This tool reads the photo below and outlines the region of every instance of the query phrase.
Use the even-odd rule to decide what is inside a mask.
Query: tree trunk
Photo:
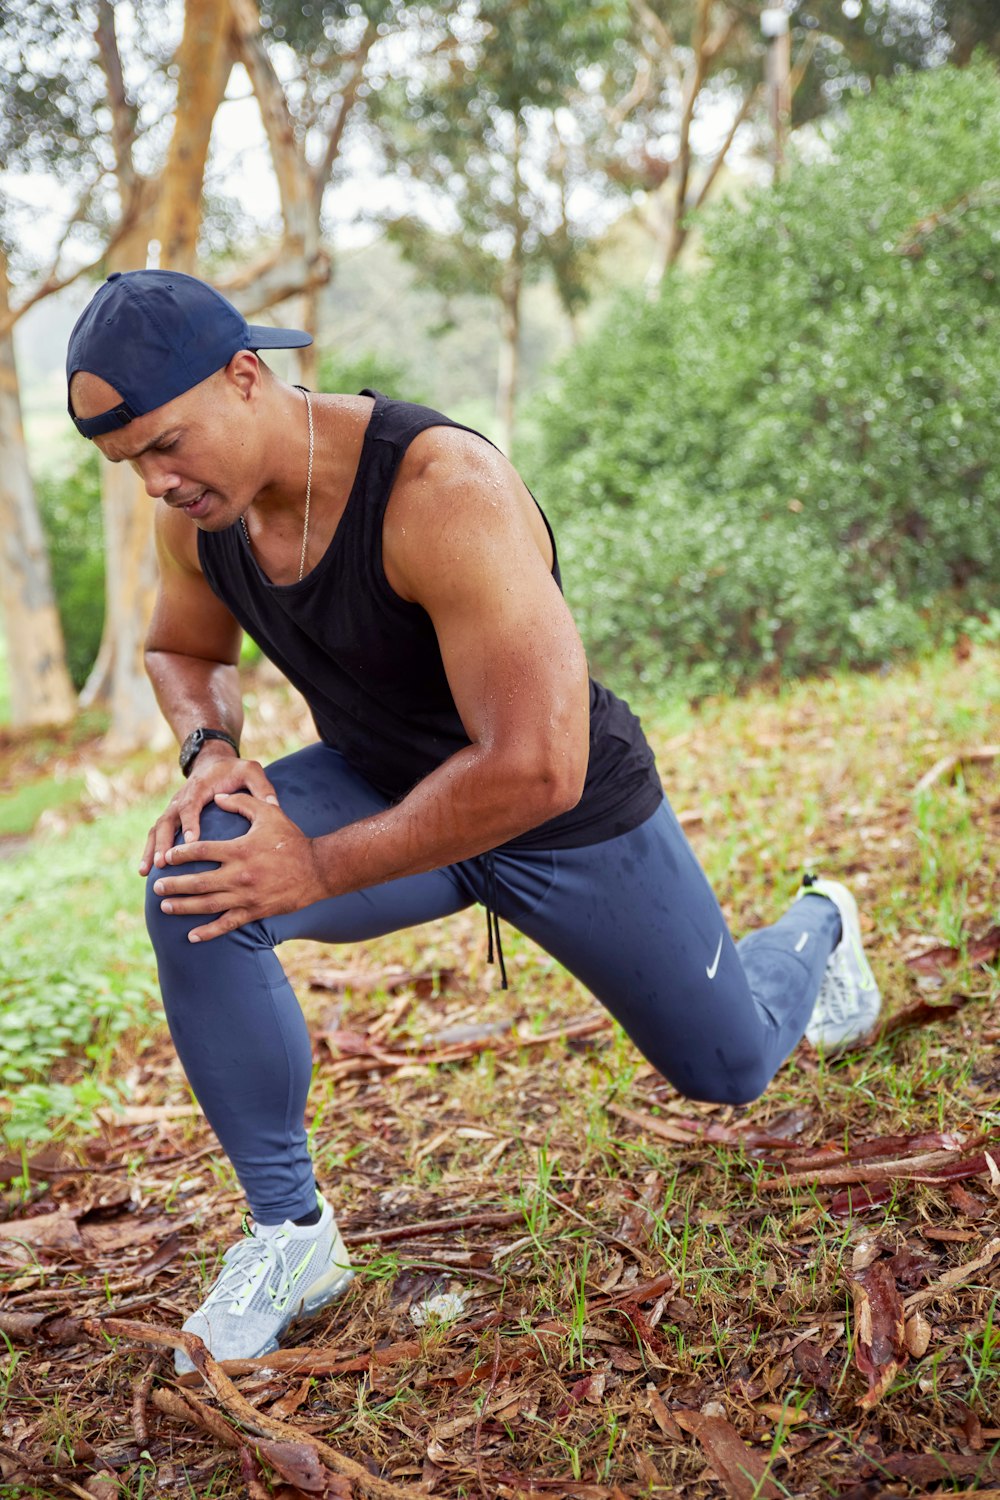
[[[153,504],[137,476],[128,468],[103,465],[103,484],[106,560],[106,608],[105,639],[96,666],[107,672],[111,719],[106,748],[118,752],[170,741],[144,668],[143,646],[155,596],[156,570],[153,541]],[[174,128],[162,177],[155,185],[156,207],[151,222],[124,241],[114,269],[136,269],[145,266],[150,232],[160,241],[160,266],[190,273],[195,269],[205,167],[214,120],[224,93],[232,61],[228,49],[229,11],[227,0],[187,0],[183,36],[176,56],[179,78]],[[110,670],[105,642],[111,638]]]
[[[230,9],[227,0],[186,0],[184,30],[175,61],[178,71],[178,90],[172,135],[162,179],[157,228],[161,248],[160,266],[192,273],[196,263],[198,233],[200,228],[205,167],[215,118],[223,97],[233,60],[229,48]]]
[[[510,254],[503,268],[499,290],[501,339],[498,373],[497,410],[501,431],[501,445],[508,456],[512,453],[516,418],[516,404],[519,382],[521,311],[521,298],[524,280],[524,248],[525,222],[521,213],[521,193],[522,189],[521,160],[523,129],[521,119],[516,117],[511,154],[513,217],[513,242]]]
[[[113,641],[114,654],[110,679],[111,723],[105,746],[110,752],[120,753],[146,745],[161,747],[169,743],[170,734],[160,714],[145,670],[143,652],[145,636],[155,595],[156,567],[151,525],[153,504],[130,467],[105,465],[103,498],[106,535],[107,586],[106,591],[107,627]]]
[[[312,390],[317,389],[319,356],[318,341],[318,296],[316,288],[311,288],[302,295],[298,327],[312,335],[314,343],[294,351],[297,377],[297,382]]]
[[[62,630],[52,592],[48,557],[27,460],[12,335],[0,339],[0,472],[0,537],[2,541],[0,588],[7,648],[12,720],[15,727],[67,722],[75,715],[76,700],[66,665]],[[8,312],[9,298],[6,264],[0,254],[0,315]]]
[[[501,342],[499,354],[497,401],[497,414],[500,425],[501,447],[508,456],[512,452],[515,429],[515,412],[519,378],[521,299],[523,271],[519,258],[513,258],[505,268],[500,293],[500,316]]]
[[[100,458],[105,562],[105,615],[99,652],[79,698],[82,708],[99,703],[111,709],[112,701],[130,701],[132,706],[124,723],[116,725],[113,710],[109,739],[127,749],[135,735],[140,744],[144,733],[154,740],[160,736],[162,724],[152,689],[143,671],[141,681],[134,680],[135,666],[128,659],[119,660],[118,642],[127,584],[121,579],[120,560],[135,551],[137,530],[147,538],[151,536],[151,504],[135,474],[112,465]],[[132,191],[140,196],[132,214],[134,227],[108,256],[108,272],[141,269],[146,265],[154,184],[129,175]],[[125,485],[130,485],[134,499],[131,508],[125,507],[122,497]]]

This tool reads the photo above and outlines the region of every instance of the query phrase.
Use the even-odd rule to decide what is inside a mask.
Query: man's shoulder
[[[483,436],[462,427],[438,425],[424,428],[414,436],[401,460],[393,490],[394,507],[398,510],[407,503],[418,505],[431,497],[437,507],[451,499],[459,505],[478,492],[488,492],[499,499],[505,490],[513,492],[520,483],[518,475],[506,457]]]

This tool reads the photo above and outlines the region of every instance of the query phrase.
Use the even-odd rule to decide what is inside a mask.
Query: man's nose
[[[159,499],[181,484],[181,479],[164,464],[158,461],[151,455],[143,455],[133,462],[133,466],[142,480],[147,493],[152,499]]]

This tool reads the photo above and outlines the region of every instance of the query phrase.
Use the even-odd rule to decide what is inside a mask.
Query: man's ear
[[[224,378],[234,386],[243,400],[252,400],[259,397],[263,382],[263,372],[260,360],[255,352],[250,350],[238,350],[223,371]]]

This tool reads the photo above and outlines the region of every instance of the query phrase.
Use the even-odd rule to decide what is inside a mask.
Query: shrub
[[[318,386],[321,391],[354,394],[366,388],[376,389],[393,399],[402,399],[422,403],[426,402],[426,396],[414,393],[416,387],[408,365],[405,360],[398,360],[373,352],[366,352],[351,356],[330,352],[320,358]]]
[[[62,624],[68,668],[75,688],[82,689],[99,648],[103,625],[105,573],[99,467],[97,451],[88,451],[75,470],[66,477],[40,479],[37,488],[40,513],[48,547],[54,592]]]
[[[540,497],[558,523],[566,584],[597,666],[660,680],[667,669],[698,690],[737,685],[767,672],[804,673],[840,664],[866,666],[925,644],[946,619],[986,611],[1000,581],[1000,440],[994,418],[1000,387],[1000,307],[995,268],[1000,235],[1000,185],[992,174],[1000,148],[1000,82],[992,68],[978,66],[906,76],[853,104],[824,161],[797,163],[786,183],[707,216],[704,268],[671,276],[657,304],[624,297],[596,336],[565,363],[559,388],[542,413]]]

